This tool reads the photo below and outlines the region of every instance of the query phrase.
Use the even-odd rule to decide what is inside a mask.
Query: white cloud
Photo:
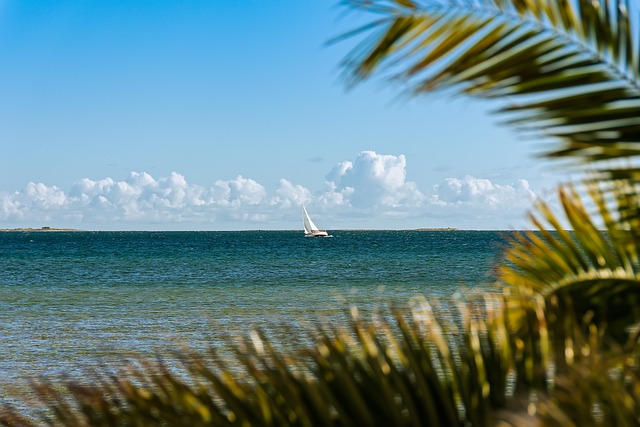
[[[259,204],[265,199],[267,194],[266,190],[262,185],[251,179],[247,179],[239,175],[236,179],[227,181],[221,180],[216,181],[213,190],[213,197],[212,201],[216,204],[237,208],[243,205],[255,205]]]
[[[206,203],[203,199],[205,191],[202,187],[188,185],[184,176],[174,172],[168,177],[157,180],[147,173],[132,172],[125,181],[114,181],[111,177],[96,181],[86,178],[79,181],[70,189],[68,206],[71,210],[83,207],[84,212],[100,217],[105,213],[110,212],[120,219],[143,219],[148,215],[159,219],[158,211],[176,210],[200,206]]]
[[[55,186],[50,187],[43,184],[30,182],[24,189],[9,195],[0,195],[0,208],[1,218],[5,219],[22,220],[32,218],[36,218],[44,220],[48,220],[52,214],[64,208],[64,207],[69,200],[62,190]]]
[[[0,221],[2,227],[51,225],[83,228],[142,229],[149,228],[180,229],[295,228],[299,217],[298,207],[303,202],[307,203],[320,223],[326,227],[347,228],[409,228],[427,226],[455,226],[469,228],[492,228],[524,216],[534,195],[526,179],[512,183],[498,183],[477,177],[449,178],[423,193],[415,182],[407,181],[407,163],[404,155],[386,155],[364,150],[354,160],[341,162],[326,175],[325,188],[316,192],[282,178],[274,189],[270,190],[259,182],[239,175],[235,179],[214,181],[210,186],[192,184],[181,174],[174,172],[165,177],[156,178],[145,172],[133,172],[123,180],[108,178],[94,180],[87,178],[80,179],[66,192],[59,188],[41,183],[30,183],[22,190],[12,193],[0,193]]]
[[[496,184],[487,179],[477,178],[470,176],[465,176],[463,179],[451,178],[446,179],[444,183],[434,186],[434,193],[432,196],[432,203],[441,206],[471,206],[489,210],[495,210],[518,207],[524,207],[529,206],[535,195],[526,180],[521,179],[512,185],[508,184],[502,185]]]
[[[300,205],[302,202],[307,202],[312,199],[312,194],[310,190],[300,185],[293,184],[285,179],[280,179],[280,184],[276,192],[276,196],[272,201],[272,205],[279,205],[284,207]]]
[[[373,151],[362,151],[354,162],[345,161],[337,165],[326,177],[332,190],[324,198],[343,201],[348,200],[353,207],[366,208],[378,206],[384,207],[417,206],[424,198],[414,182],[406,182],[406,159],[404,155],[395,156],[378,154]]]

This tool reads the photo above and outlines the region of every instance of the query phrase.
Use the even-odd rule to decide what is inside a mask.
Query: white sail
[[[317,230],[317,226],[314,224],[304,206],[303,204],[303,225],[305,232],[306,233],[310,233],[314,230]]]
[[[317,226],[313,222],[310,217],[303,203],[302,207],[303,211],[302,213],[303,221],[303,225],[305,236],[320,237],[324,237],[329,236],[327,232],[323,230],[319,230]]]

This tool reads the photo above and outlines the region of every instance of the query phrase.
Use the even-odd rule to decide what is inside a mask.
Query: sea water
[[[253,328],[267,329],[282,345],[294,340],[307,321],[340,319],[346,307],[355,306],[363,313],[373,312],[388,304],[403,307],[416,295],[434,298],[449,297],[464,287],[476,289],[490,285],[494,279],[494,269],[505,243],[505,232],[473,231],[334,231],[332,238],[306,238],[297,231],[191,232],[0,232],[0,393],[6,384],[19,384],[29,377],[78,372],[105,362],[112,363],[125,357],[155,357],[185,346],[199,350],[220,345],[229,337],[243,336]]]

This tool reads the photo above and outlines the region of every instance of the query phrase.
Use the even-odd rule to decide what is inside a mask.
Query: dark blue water
[[[273,231],[250,232],[3,232],[0,236],[0,377],[7,379],[69,371],[126,355],[154,355],[183,344],[198,348],[218,345],[227,336],[240,336],[256,326],[281,333],[280,339],[294,339],[290,331],[319,317],[331,320],[339,318],[347,305],[356,305],[364,312],[371,312],[385,304],[406,305],[411,297],[420,294],[432,299],[450,296],[462,287],[476,288],[489,285],[493,279],[492,272],[504,243],[503,232],[453,231],[336,231],[333,238],[304,238],[301,232]]]

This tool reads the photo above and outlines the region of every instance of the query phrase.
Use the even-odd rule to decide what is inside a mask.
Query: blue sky
[[[36,1],[0,0],[0,193],[0,228],[53,226],[98,230],[216,230],[301,228],[300,203],[305,202],[316,223],[323,228],[380,228],[455,227],[469,229],[506,229],[527,227],[525,216],[532,197],[547,197],[563,176],[548,163],[533,157],[542,148],[497,125],[500,118],[487,113],[496,106],[459,97],[453,99],[438,95],[417,99],[399,98],[400,89],[378,79],[347,90],[339,65],[355,41],[326,46],[326,41],[364,21],[362,16],[344,13],[335,1],[101,1]]]

